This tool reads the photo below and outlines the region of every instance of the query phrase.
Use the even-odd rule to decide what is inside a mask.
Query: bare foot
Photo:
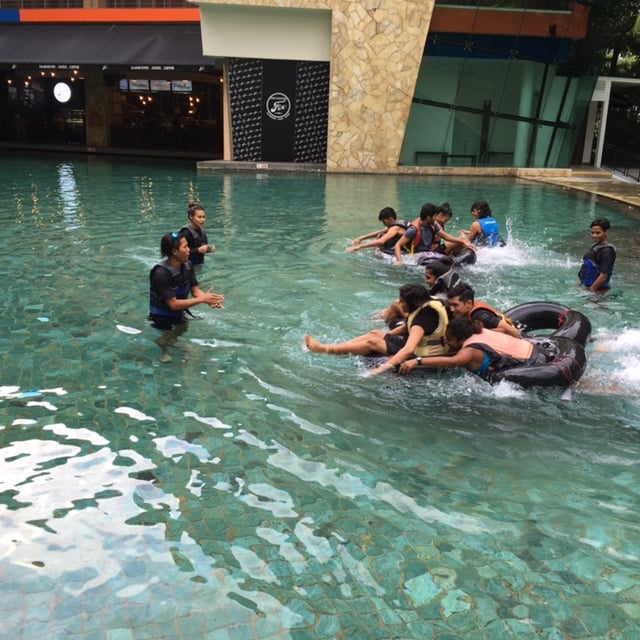
[[[304,338],[305,343],[309,351],[316,353],[327,353],[327,348],[323,344],[309,336],[310,335],[305,335]]]
[[[160,362],[165,363],[171,362],[172,361],[172,357],[165,351],[163,351],[160,356],[159,358]]]

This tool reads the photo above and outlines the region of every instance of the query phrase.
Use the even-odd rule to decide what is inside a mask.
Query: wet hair
[[[204,206],[200,204],[195,202],[191,202],[188,206],[188,219],[192,219],[196,211],[200,210],[205,211],[205,210]]]
[[[474,301],[475,297],[475,293],[473,288],[467,283],[462,282],[457,285],[453,287],[448,291],[447,296],[450,299],[454,297],[459,297],[461,302]]]
[[[422,205],[420,213],[420,219],[423,221],[430,217],[435,216],[439,210],[437,206],[431,203],[426,203]]]
[[[481,200],[474,202],[471,206],[471,210],[476,209],[478,210],[478,218],[484,218],[490,216],[492,212],[490,207],[487,201]]]
[[[391,207],[385,207],[379,211],[378,220],[382,221],[389,218],[397,219],[397,215],[395,210]]]
[[[610,224],[609,220],[606,218],[599,218],[599,219],[592,220],[594,221],[590,224],[590,228],[593,228],[595,226],[600,226],[603,231],[607,231],[609,230],[611,225]]]
[[[429,292],[423,285],[415,284],[404,284],[399,291],[399,298],[406,303],[409,312],[415,311],[417,309],[422,305],[431,299]]]
[[[451,265],[439,260],[429,260],[425,265],[425,271],[430,270],[436,277],[440,277],[446,273],[451,269]]]
[[[445,202],[446,203],[443,203],[437,207],[437,213],[441,213],[445,215],[446,217],[450,218],[453,216],[453,212],[449,203]]]
[[[174,232],[168,232],[162,236],[160,247],[161,255],[167,258],[170,258],[175,250],[179,247],[181,240],[183,236],[178,233]]]
[[[467,318],[452,318],[449,322],[446,329],[447,335],[458,340],[463,341],[469,338],[473,335],[481,332],[481,328],[476,324]]]

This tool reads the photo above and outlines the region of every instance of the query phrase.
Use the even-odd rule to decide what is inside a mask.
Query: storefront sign
[[[262,125],[262,160],[269,161],[289,162],[293,161],[295,111],[296,75],[296,61],[280,61],[264,60],[262,72],[262,102],[263,106]]]

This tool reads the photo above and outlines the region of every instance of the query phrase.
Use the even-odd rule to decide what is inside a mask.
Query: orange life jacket
[[[465,340],[462,347],[472,347],[476,345],[486,345],[499,355],[506,356],[513,358],[519,361],[526,361],[530,359],[533,353],[534,344],[527,340],[521,338],[517,338],[501,332],[493,330],[483,329],[480,334],[475,334]]]
[[[471,321],[472,317],[472,314],[477,310],[483,309],[491,312],[498,316],[502,320],[504,320],[508,325],[515,326],[512,320],[508,317],[502,313],[486,303],[481,301],[475,301],[473,306],[468,316]]]
[[[413,254],[420,245],[422,237],[422,230],[421,219],[418,218],[411,222],[409,226],[415,227],[417,232],[415,237],[412,242],[410,252]],[[428,225],[432,232],[432,241],[430,245],[430,250],[435,251],[440,245],[441,238],[438,231],[438,227],[433,223]]]

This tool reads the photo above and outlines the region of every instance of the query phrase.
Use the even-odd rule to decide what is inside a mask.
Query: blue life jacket
[[[600,274],[600,267],[597,260],[597,256],[599,252],[606,248],[612,248],[615,256],[615,247],[607,243],[605,244],[596,244],[592,246],[584,257],[582,266],[578,274],[581,284],[587,287],[591,287]],[[613,273],[613,267],[605,282],[599,288],[606,289],[610,288],[610,280]]]
[[[183,263],[182,268],[178,269],[167,261],[162,261],[154,266],[151,271],[150,278],[152,284],[154,271],[160,268],[168,270],[171,275],[171,280],[174,287],[175,297],[179,299],[187,299],[191,289],[193,267],[189,261]],[[173,311],[168,305],[157,293],[152,285],[150,288],[150,313],[163,316],[178,318],[183,315],[183,311]]]
[[[500,236],[499,227],[498,222],[491,215],[483,218],[479,218],[478,221],[482,230],[482,235],[474,237],[474,244],[482,246],[492,247],[503,246],[505,245]]]

